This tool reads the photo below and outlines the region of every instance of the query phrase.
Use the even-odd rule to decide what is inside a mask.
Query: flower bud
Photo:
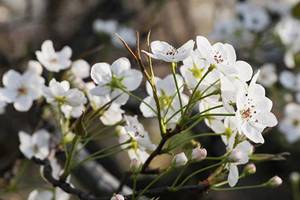
[[[125,200],[124,196],[119,194],[116,194],[112,196],[111,200]]]
[[[65,134],[63,140],[64,144],[68,144],[68,143],[72,142],[75,136],[76,135],[72,132],[68,132],[66,135]]]
[[[193,149],[192,152],[192,159],[198,161],[204,160],[206,158],[207,154],[207,150],[204,148],[197,147]]]
[[[174,165],[178,167],[179,166],[184,166],[188,161],[188,160],[184,152],[182,152],[180,153],[175,155],[173,159],[173,161]]]
[[[283,181],[282,180],[279,176],[275,176],[271,178],[266,184],[268,187],[273,187],[271,188],[277,187],[281,185]]]
[[[292,172],[290,175],[290,180],[294,183],[298,183],[300,180],[300,174],[297,172]]]
[[[140,167],[141,166],[141,162],[139,160],[135,159],[131,159],[130,165],[130,169],[133,171],[137,171]]]
[[[247,175],[255,174],[256,172],[256,166],[252,163],[248,164],[244,167],[244,173]]]

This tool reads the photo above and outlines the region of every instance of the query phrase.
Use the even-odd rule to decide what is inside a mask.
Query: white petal
[[[272,127],[276,126],[278,122],[275,115],[273,113],[269,112],[263,112],[261,113],[257,113],[255,116],[256,120],[257,118],[258,123],[263,124],[263,125],[268,127]]]
[[[33,101],[31,97],[27,96],[21,96],[15,99],[17,100],[14,102],[14,106],[16,110],[24,112],[22,111],[28,111],[31,107],[33,103]]]
[[[14,70],[10,70],[4,74],[2,79],[3,85],[9,88],[16,88],[18,87],[20,83],[22,78],[20,73]]]
[[[138,88],[141,83],[143,76],[141,72],[137,70],[133,69],[129,70],[128,70],[123,73],[124,77],[123,81],[122,81],[124,85],[127,89],[128,91],[132,91]]]
[[[252,68],[247,62],[241,61],[237,61],[235,64],[235,68],[237,69],[239,78],[243,81],[245,81],[245,82],[250,80],[252,76],[253,72]]]
[[[124,57],[122,57],[118,59],[112,63],[111,68],[113,74],[117,76],[118,76],[124,72],[130,69],[131,67],[130,61],[126,58]]]
[[[242,133],[249,139],[254,142],[257,143],[264,143],[264,139],[261,133],[262,131],[259,129],[253,126],[249,123],[244,123],[241,128]]]
[[[93,81],[97,84],[104,84],[108,83],[111,79],[112,75],[111,72],[110,65],[106,63],[98,63],[94,65],[93,64],[91,71],[91,77]]]
[[[72,49],[68,46],[67,46],[63,47],[63,49],[59,52],[58,52],[60,55],[62,57],[66,59],[67,59],[71,58],[72,54]]]
[[[97,96],[105,96],[110,93],[111,90],[110,87],[103,85],[105,86],[96,86],[96,87],[91,89],[90,92],[90,94]]]
[[[234,187],[237,184],[239,177],[238,167],[234,165],[230,164],[228,178],[228,182],[230,186],[230,187]]]
[[[88,77],[89,77],[90,73],[90,67],[89,63],[82,59],[81,59],[74,61],[72,64],[72,71],[75,75],[76,76],[80,78],[84,79]]]
[[[140,109],[144,117],[154,117],[156,115],[153,111],[153,110],[149,108],[146,104],[142,103],[140,105]],[[143,100],[143,101],[147,103],[149,105],[155,110],[156,110],[156,105],[154,100],[153,97],[149,96],[147,97]]]
[[[113,99],[117,97],[117,98],[114,102],[121,105],[127,104],[126,103],[129,99],[129,95],[125,93],[121,90],[119,89],[115,89],[111,94],[111,99]]]

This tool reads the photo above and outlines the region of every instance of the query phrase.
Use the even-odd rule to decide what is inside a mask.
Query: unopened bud
[[[130,168],[132,171],[136,171],[140,168],[141,164],[141,162],[140,161],[136,159],[132,159],[130,163]]]
[[[256,167],[253,163],[249,163],[251,164],[246,165],[244,169],[244,173],[247,175],[255,174],[256,172]]]
[[[193,149],[192,152],[192,159],[198,161],[204,160],[206,158],[207,154],[207,150],[204,148],[197,147]]]
[[[276,187],[280,186],[281,185],[283,181],[282,180],[279,176],[275,176],[273,177],[268,181],[266,185],[273,188]]]
[[[125,200],[124,196],[120,194],[116,194],[112,196],[111,200]]]
[[[179,166],[184,166],[188,161],[188,160],[184,152],[181,153],[177,154],[176,154],[173,159],[173,161],[174,165],[178,167]]]
[[[290,175],[290,180],[294,183],[298,183],[300,180],[300,174],[297,172],[292,172]]]
[[[66,135],[65,134],[63,140],[64,144],[68,144],[68,143],[72,142],[75,136],[76,135],[72,132],[68,132]]]

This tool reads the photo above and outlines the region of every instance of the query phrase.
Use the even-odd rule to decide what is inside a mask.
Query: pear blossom
[[[22,74],[14,70],[10,70],[3,75],[2,80],[4,87],[0,89],[0,95],[1,99],[8,103],[13,103],[16,110],[24,112],[24,111],[28,111],[31,107],[33,103],[33,101],[41,97],[42,93],[42,88],[44,84],[44,79],[39,75],[33,71],[29,70]]]
[[[213,95],[211,96],[210,96],[201,100],[199,104],[199,112],[200,112],[204,114],[210,114],[214,113],[223,114],[229,114],[228,112],[223,106],[221,107],[216,108],[212,109],[214,107],[220,106],[223,104],[220,99],[220,95]],[[210,116],[204,119],[207,126],[211,128],[214,132],[218,133],[222,133],[224,130],[224,128],[223,121],[225,117],[223,116]]]
[[[91,77],[97,86],[91,90],[91,94],[98,96],[104,96],[109,95],[111,99],[118,98],[113,102],[123,105],[128,101],[129,95],[122,90],[128,91],[132,91],[137,89],[141,83],[143,77],[141,72],[137,70],[131,68],[130,61],[126,58],[123,57],[118,59],[111,65],[107,63],[98,63],[92,66],[91,73]]]
[[[216,66],[219,71],[224,73],[225,74],[231,74],[236,71],[233,66],[236,61],[236,54],[234,49],[232,45],[226,43],[224,44],[219,42],[212,45],[210,43],[205,37],[201,36],[197,36],[196,38],[197,48],[202,58],[206,60],[208,64],[208,65],[212,65]]]
[[[248,87],[241,87],[237,95],[236,108],[237,106],[236,114],[239,130],[239,132],[243,133],[247,138],[256,143],[265,143],[261,133],[267,127],[272,127],[277,125],[277,120],[274,114],[270,112],[272,107],[272,101],[265,96],[265,89],[260,85],[256,83],[256,81],[259,75],[259,71],[252,79]]]
[[[194,89],[197,85],[199,81],[203,78],[204,74],[208,73],[204,79],[203,79],[201,84],[198,86],[198,90],[201,91],[205,90],[205,89],[218,80],[219,76],[215,71],[207,72],[211,70],[209,67],[210,67],[205,60],[199,55],[198,51],[193,51],[190,56],[183,60],[183,64],[180,68],[180,71],[189,89]]]
[[[20,131],[19,133],[20,147],[19,145],[20,150],[24,155],[26,158],[30,159],[34,157],[38,158],[39,159],[45,159],[49,154],[49,147],[50,137],[49,133],[45,130],[42,129],[37,131],[32,135],[30,135],[24,131]]]
[[[270,20],[269,16],[267,12],[263,7],[257,6],[253,4],[249,3],[243,3],[238,3],[236,8],[237,12],[241,17],[242,18],[242,22],[247,29],[251,31],[258,32],[262,31],[270,24]]]
[[[238,165],[240,165],[248,163],[249,159],[249,157],[253,152],[253,146],[247,141],[243,141],[235,146],[232,150],[229,156],[229,159],[231,162],[227,164],[227,167],[229,171],[228,178],[228,182],[231,187],[235,186],[238,181],[239,177]]]
[[[70,85],[68,81],[65,81],[59,82],[54,79],[52,79],[49,84],[49,87],[44,87],[43,91],[46,99],[48,103],[55,105],[68,105],[74,107],[82,106],[82,105],[86,103],[87,100],[83,92],[82,92],[76,88],[72,89],[70,89]]]
[[[82,59],[81,59],[74,61],[71,66],[71,70],[75,76],[81,79],[84,79],[89,77],[90,73],[90,66],[88,62]]]
[[[274,188],[272,187],[277,187],[281,185],[283,183],[282,179],[278,176],[275,176],[273,177],[268,181],[267,186],[271,187]]]
[[[176,115],[175,113],[180,110],[180,103],[176,88],[176,84],[171,74],[162,79],[155,77],[154,79],[157,89],[157,94],[159,99],[160,109],[161,114],[164,119],[168,119],[171,117],[173,118],[169,120],[169,123],[176,123],[181,116],[179,111]],[[146,89],[149,96],[146,97],[140,105],[140,109],[144,117],[155,117],[157,112],[156,105],[153,95],[152,89],[149,83],[147,81],[146,85]],[[183,92],[183,83],[184,85],[183,79],[180,75],[176,74],[176,77],[181,98],[183,106],[187,104],[188,98]]]
[[[120,105],[114,102],[112,102],[110,106],[104,112],[100,118],[100,119],[104,125],[113,125],[119,122],[123,119],[123,116],[124,110],[122,110]],[[92,94],[91,93],[92,89],[96,87],[94,83],[92,82],[90,82],[85,84],[87,91],[86,90],[88,98],[93,109],[96,110],[102,107],[106,104],[110,102],[111,100],[109,96],[110,95],[100,96],[96,96]]]
[[[283,133],[289,143],[293,143],[299,140],[300,138],[300,118],[299,114],[300,110],[300,105],[295,103],[290,103],[288,104],[287,104],[284,110],[284,118],[280,121],[279,126],[280,131]]]
[[[267,63],[262,66],[261,65],[260,72],[260,76],[259,76],[257,81],[262,84],[262,85],[266,87],[270,87],[277,81],[277,77],[275,65],[271,63]]]
[[[57,72],[64,70],[70,67],[72,63],[70,59],[72,55],[72,50],[70,47],[66,46],[60,51],[56,52],[53,46],[53,42],[49,40],[45,40],[47,41],[44,41],[41,47],[41,51],[36,51],[36,55],[38,60],[48,71]]]
[[[189,40],[179,48],[177,49],[175,48],[171,45],[166,42],[162,41],[154,41],[150,43],[152,53],[149,53],[145,51],[142,52],[146,53],[149,56],[155,59],[162,60],[166,62],[177,62],[182,61],[188,57],[191,53],[193,50],[194,46],[194,42],[193,40]]]
[[[186,156],[184,152],[183,152],[176,154],[173,159],[173,162],[176,167],[183,166],[188,162],[188,158]]]
[[[120,126],[118,127],[117,127],[119,139],[119,143],[122,143],[127,142],[131,140],[131,142],[127,144],[120,146],[124,149],[128,149],[127,151],[129,158],[131,161],[131,166],[134,168],[139,168],[146,161],[150,154],[146,151],[148,147],[151,147],[151,142],[146,134],[143,136],[148,139],[143,139],[142,136],[138,135],[132,135],[131,132],[127,132],[125,128],[126,127]]]

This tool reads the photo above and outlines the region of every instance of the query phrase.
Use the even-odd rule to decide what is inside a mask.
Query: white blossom
[[[290,103],[288,104],[287,104],[284,110],[284,118],[280,121],[279,126],[280,131],[283,133],[289,143],[293,143],[299,140],[300,138],[300,114],[299,116],[300,109],[300,105],[295,103]]]
[[[262,66],[261,66],[260,70],[260,74],[257,81],[262,84],[262,85],[266,87],[271,87],[275,82],[276,84],[277,78],[276,69],[274,64],[270,63],[267,63]]]
[[[168,119],[171,117],[173,118],[169,120],[169,123],[176,123],[180,119],[181,115],[179,111],[180,109],[180,101],[177,93],[176,86],[175,82],[171,74],[162,79],[155,77],[155,82],[157,89],[157,94],[159,99],[160,109],[161,114],[164,119]],[[146,85],[146,89],[149,96],[144,99],[140,105],[140,109],[144,117],[155,117],[157,111],[152,89],[149,83],[147,81]],[[180,75],[176,74],[176,77],[181,98],[183,106],[187,104],[188,98],[183,92],[183,80]]]
[[[253,150],[253,146],[247,141],[243,141],[235,146],[232,150],[229,156],[229,158],[231,162],[229,163],[228,163],[227,167],[229,171],[228,178],[228,182],[231,187],[235,186],[238,181],[239,177],[238,165],[240,165],[248,163],[249,159],[249,156],[252,154]]]
[[[21,111],[27,111],[32,107],[33,101],[37,99],[41,96],[42,92],[42,88],[44,83],[44,79],[33,71],[29,70],[22,74],[14,70],[10,70],[4,74],[2,78],[2,82],[5,87],[0,89],[0,95],[1,99],[8,103],[13,103],[16,110]]]
[[[114,34],[116,31],[118,26],[118,22],[115,20],[108,20],[96,19],[93,23],[93,28],[95,32],[101,32],[111,35],[109,34]]]
[[[70,59],[72,55],[72,51],[70,47],[66,46],[60,51],[56,52],[53,46],[53,42],[49,40],[45,40],[47,41],[44,41],[41,47],[41,51],[36,51],[36,55],[38,60],[48,71],[57,72],[66,69],[70,67],[72,63]]]
[[[177,49],[175,48],[171,45],[166,42],[162,41],[155,41],[151,42],[151,49],[152,53],[149,53],[145,51],[142,51],[151,57],[155,59],[162,60],[166,62],[177,62],[182,61],[188,57],[191,53],[193,50],[194,46],[194,42],[193,40],[189,40],[179,48]]]
[[[120,105],[116,103],[112,102],[110,106],[104,112],[100,118],[100,119],[104,125],[113,125],[121,121],[123,117],[124,110],[122,110]],[[101,96],[96,96],[92,94],[91,93],[92,89],[96,87],[94,83],[92,82],[90,82],[86,84],[87,91],[87,95],[89,99],[91,105],[94,110],[95,110],[99,109],[104,106],[111,101],[109,95]]]
[[[130,61],[126,58],[122,57],[117,60],[111,65],[107,63],[98,63],[92,66],[91,73],[91,77],[97,86],[91,90],[91,94],[98,96],[104,96],[109,95],[111,99],[118,98],[114,102],[122,105],[126,103],[130,96],[122,90],[128,91],[132,91],[138,88],[141,83],[142,79],[142,74],[139,70],[131,69]]]
[[[66,118],[71,118],[69,117],[75,118],[79,118],[82,114],[84,112],[85,108],[83,104],[80,105],[75,107],[73,107],[69,105],[63,105],[61,106],[61,110],[64,114]]]
[[[48,103],[55,105],[68,105],[74,107],[82,106],[82,104],[85,104],[87,100],[83,92],[82,92],[76,88],[70,89],[70,85],[68,81],[65,81],[59,82],[54,79],[52,79],[49,84],[49,87],[44,87],[44,95]]]
[[[26,158],[30,159],[34,157],[35,157],[39,159],[45,159],[49,154],[49,147],[50,137],[49,133],[45,130],[42,129],[37,131],[32,135],[30,135],[24,131],[20,131],[19,134],[20,145],[19,147],[21,152],[23,153]]]
[[[248,87],[241,87],[237,95],[236,108],[237,106],[236,115],[238,123],[239,131],[244,134],[247,138],[256,143],[264,143],[264,140],[262,136],[262,131],[267,127],[272,127],[277,124],[277,120],[274,114],[270,112],[272,107],[272,101],[265,96],[265,89],[260,85],[256,83],[257,78],[259,74],[259,71],[252,79]]]
[[[191,156],[193,160],[200,161],[205,159],[207,155],[207,150],[205,148],[197,147],[193,149],[192,152]]]

